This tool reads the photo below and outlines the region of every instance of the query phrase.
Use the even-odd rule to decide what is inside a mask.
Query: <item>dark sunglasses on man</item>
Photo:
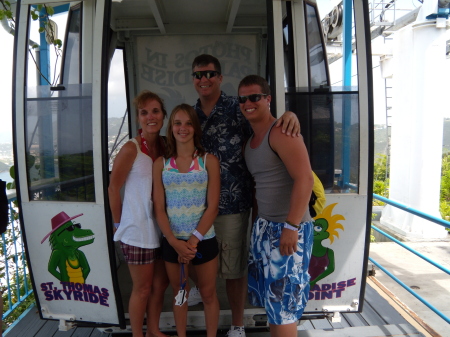
[[[197,71],[192,73],[192,76],[197,79],[200,80],[203,76],[207,79],[209,79],[218,75],[220,75],[221,74],[217,71],[207,70],[205,71]]]
[[[244,96],[238,96],[238,100],[240,104],[244,104],[247,100],[248,99],[252,102],[254,103],[260,101],[262,97],[268,96],[268,94],[250,94],[252,95]]]

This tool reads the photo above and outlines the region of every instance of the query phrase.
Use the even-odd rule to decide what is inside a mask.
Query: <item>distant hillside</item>
[[[10,166],[8,164],[4,163],[1,160],[0,162],[0,172],[7,171],[9,171]]]
[[[109,135],[117,135],[122,122],[122,118],[114,117],[110,117],[112,118],[108,118],[108,131]],[[127,133],[128,131],[128,124],[126,120],[124,124],[122,127],[122,133]]]

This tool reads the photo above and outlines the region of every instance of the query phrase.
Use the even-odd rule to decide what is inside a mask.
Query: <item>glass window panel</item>
[[[120,149],[130,136],[129,130],[127,101],[126,94],[126,89],[124,61],[124,53],[122,49],[116,49],[113,57],[111,63],[108,84],[108,146],[109,170],[111,170],[115,158]]]
[[[81,29],[81,5],[71,9],[68,17],[67,28],[68,26],[67,36],[64,47],[64,60],[62,78],[63,76],[62,83],[65,84],[76,84],[81,82],[80,75],[80,70],[81,64],[80,57],[81,47],[80,43]]]
[[[86,201],[95,202],[94,188],[93,165],[92,108],[92,84],[66,85],[66,90],[56,91],[51,91],[49,86],[29,87],[26,99],[25,128],[28,182],[30,200]]]
[[[291,91],[286,94],[286,110],[295,111],[302,127],[302,132],[309,154],[312,168],[321,180],[327,193],[358,192],[359,172],[359,119],[358,96],[357,91],[341,92],[318,92],[310,93],[306,90]]]
[[[27,60],[27,85],[31,86],[38,85],[56,85],[60,81],[61,59],[61,55],[55,46],[47,43],[44,33],[39,33],[39,28],[43,19],[33,20],[30,15],[28,34],[29,34]],[[61,40],[64,48],[65,42],[65,35],[67,20],[67,12],[55,14],[49,18],[56,24],[55,30],[55,37]],[[55,11],[61,7],[68,7],[62,4],[59,6],[55,6]],[[40,15],[45,17],[45,11],[41,10]],[[36,4],[30,7],[36,9]]]
[[[319,20],[316,7],[306,3],[305,5],[306,27],[308,38],[308,59],[310,71],[310,83],[311,89],[317,88],[321,86],[328,86],[329,84],[327,74],[327,70],[326,53],[323,48],[322,33],[319,24]]]

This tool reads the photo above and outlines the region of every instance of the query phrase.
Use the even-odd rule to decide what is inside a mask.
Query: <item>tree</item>
[[[374,168],[373,189],[373,193],[377,194],[384,197],[389,197],[389,169],[387,163],[387,156],[384,154],[378,154],[378,156],[374,162]],[[372,204],[379,206],[385,204],[382,202],[374,199]]]
[[[441,177],[440,200],[440,211],[442,218],[448,221],[450,220],[450,153],[445,153],[443,156],[441,170]]]
[[[55,69],[59,58],[62,54],[62,41],[56,38],[55,26],[53,21],[49,18],[54,15],[54,8],[45,4],[40,4],[32,7],[30,13],[32,20],[40,22],[39,33],[45,34],[46,41],[53,46],[53,47],[56,56]],[[10,27],[10,33],[14,35],[16,23],[10,1],[4,0],[0,0],[0,21],[6,18]],[[29,46],[29,51],[30,55],[33,60],[40,75],[49,85],[55,86],[59,80],[59,76],[56,75],[57,71],[54,71],[53,79],[49,79],[43,75],[37,62],[32,51],[40,47],[35,43],[31,43]]]

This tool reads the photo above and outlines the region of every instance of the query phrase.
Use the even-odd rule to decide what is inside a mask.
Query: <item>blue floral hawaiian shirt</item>
[[[194,107],[200,120],[202,131],[202,144],[207,152],[215,155],[220,160],[221,188],[219,207],[219,215],[232,214],[240,213],[250,209],[252,201],[252,178],[246,166],[242,152],[243,142],[248,139],[252,132],[250,125],[242,114],[236,97],[228,96],[223,92],[208,118],[202,110],[200,100],[198,100]]]

